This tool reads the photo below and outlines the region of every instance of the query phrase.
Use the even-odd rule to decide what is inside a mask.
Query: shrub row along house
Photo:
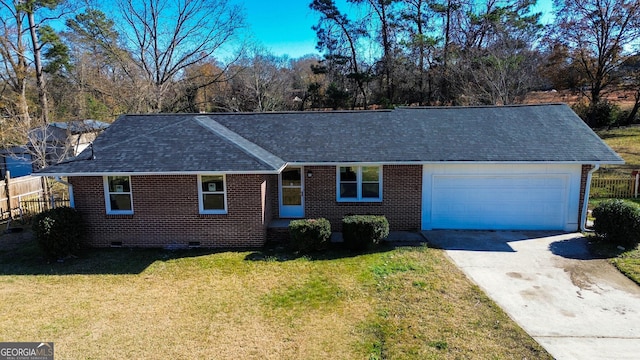
[[[466,229],[539,229],[576,231],[583,219],[590,173],[602,164],[621,164],[623,160],[597,137],[569,107],[563,104],[491,107],[402,108],[385,111],[352,111],[273,113],[159,114],[121,116],[86,150],[76,158],[41,170],[40,175],[68,177],[76,206],[88,223],[90,244],[96,246],[174,246],[241,247],[261,245],[267,240],[271,221],[280,219],[325,217],[330,220],[334,231],[339,231],[340,219],[347,214],[374,214],[387,216],[391,230]]]

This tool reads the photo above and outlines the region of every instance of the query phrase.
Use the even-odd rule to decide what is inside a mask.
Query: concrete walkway
[[[450,258],[532,337],[557,359],[640,359],[640,287],[622,275],[605,260],[591,258],[586,248],[586,240],[579,234],[540,232],[428,231],[423,233],[431,245],[445,249]]]

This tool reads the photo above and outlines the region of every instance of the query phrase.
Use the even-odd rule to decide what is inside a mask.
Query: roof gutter
[[[593,230],[586,228],[587,215],[588,209],[588,204],[590,192],[591,183],[592,179],[592,174],[600,168],[600,164],[594,164],[594,167],[588,172],[585,186],[585,190],[580,222],[580,228],[581,232],[593,232]]]
[[[75,208],[75,204],[73,190],[73,185],[61,179],[60,176],[55,176],[54,179],[55,181],[64,185],[68,187],[69,196],[70,206],[71,208]]]
[[[34,173],[35,175],[52,177],[69,176],[110,176],[123,175],[144,176],[167,175],[190,175],[213,174],[237,174],[241,175],[250,174],[268,175],[279,174],[288,166],[333,166],[368,165],[372,166],[381,165],[470,165],[468,164],[480,165],[582,165],[590,163],[586,161],[381,161],[377,162],[369,161],[344,161],[306,162],[302,161],[284,162],[280,167],[274,166],[274,170],[243,170],[239,171],[227,170],[210,170],[204,169],[200,170],[176,171],[142,171],[142,172],[130,171],[74,172],[48,172],[49,167]],[[604,165],[622,165],[625,161],[603,161],[597,163],[597,166]]]
[[[74,177],[117,176],[146,176],[169,175],[205,175],[209,174],[214,175],[218,174],[241,175],[278,175],[286,166],[286,164],[279,169],[269,170],[245,171],[227,171],[221,170],[214,171],[210,170],[188,171],[177,171],[155,172],[137,172],[127,171],[99,172],[70,173],[72,172],[37,172],[33,175],[51,177]]]

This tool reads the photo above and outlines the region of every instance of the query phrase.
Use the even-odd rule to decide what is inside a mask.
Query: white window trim
[[[341,164],[336,166],[336,198],[337,202],[383,202],[383,195],[382,191],[383,187],[383,165],[353,164]],[[379,198],[363,198],[362,195],[362,167],[379,167]],[[340,167],[352,167],[357,169],[356,177],[357,191],[357,198],[340,198]]]
[[[197,178],[198,194],[199,214],[228,214],[227,191],[227,182],[225,174],[199,174]],[[223,187],[224,205],[224,209],[220,210],[204,210],[204,193],[202,190],[202,176],[223,176]]]
[[[103,177],[104,193],[106,214],[111,215],[130,215],[134,214],[133,197],[133,189],[132,180],[130,175],[108,175]],[[108,177],[112,177],[114,176],[125,176],[129,177],[130,191],[125,194],[130,194],[129,195],[131,204],[131,210],[112,210],[111,208],[110,195],[112,194],[109,189]],[[119,193],[124,195],[125,193]]]

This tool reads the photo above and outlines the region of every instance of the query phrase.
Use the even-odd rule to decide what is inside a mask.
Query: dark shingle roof
[[[42,173],[128,173],[132,172],[149,173],[240,171],[275,171],[285,163],[275,165],[267,163],[245,151],[237,145],[200,124],[193,115],[126,115],[117,120],[100,136],[95,141],[92,147],[84,151],[76,158],[45,169]]]
[[[622,163],[622,159],[603,142],[566,104],[489,107],[402,108],[391,111],[263,113],[246,113],[125,115],[111,125],[94,143],[92,155],[88,149],[75,160],[53,166],[41,172],[50,174],[202,172],[276,172],[287,163],[374,162],[378,163],[481,162],[553,162],[576,163]]]

